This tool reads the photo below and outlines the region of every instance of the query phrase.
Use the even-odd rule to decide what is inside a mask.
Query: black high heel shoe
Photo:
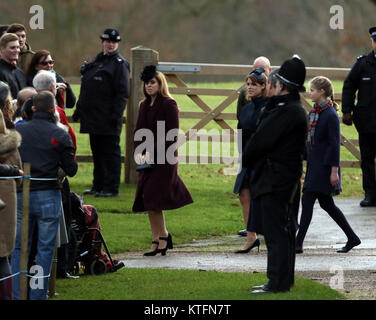
[[[158,251],[159,254],[160,252],[162,256],[165,256],[168,249],[173,249],[173,246],[172,237],[169,233],[167,237],[159,237],[159,240],[163,240],[167,242],[166,247],[162,249],[157,249]]]
[[[157,241],[152,241],[152,244],[157,244],[157,246],[155,250],[148,252],[144,253],[144,256],[154,256],[159,253],[158,248],[159,242]]]
[[[237,254],[242,254],[249,253],[253,248],[257,246],[258,250],[259,253],[260,241],[259,239],[256,239],[252,245],[246,249],[242,250],[238,250],[234,252]]]

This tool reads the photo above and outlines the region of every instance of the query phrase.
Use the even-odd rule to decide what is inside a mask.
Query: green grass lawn
[[[192,194],[194,200],[193,204],[175,211],[165,212],[169,227],[174,233],[174,239],[179,245],[194,238],[198,239],[227,234],[233,234],[235,230],[243,227],[240,204],[239,200],[232,192],[236,176],[229,176],[224,174],[225,165],[180,164],[179,168],[181,177]],[[122,184],[120,188],[120,196],[117,200],[109,199],[99,199],[91,196],[85,197],[85,203],[93,204],[98,209],[106,238],[112,251],[119,252],[138,250],[142,250],[149,247],[150,236],[147,216],[143,214],[132,214],[131,210],[136,186]],[[361,169],[342,168],[342,192],[340,197],[361,197],[363,193],[361,185]],[[92,180],[92,163],[80,163],[77,175],[70,180],[73,191],[82,194],[83,190],[90,188]],[[79,133],[79,124],[73,122],[72,126],[77,134],[78,154],[91,154],[88,135]],[[240,81],[229,83],[203,83],[189,85],[194,87],[209,88],[225,88],[236,89],[241,85]],[[176,95],[176,99],[181,110],[188,111],[198,111],[198,107],[186,96]],[[357,137],[355,128],[341,125],[341,129],[348,139]],[[216,97],[204,96],[203,99],[213,108],[223,101],[222,97]],[[181,127],[187,129],[196,123],[198,119],[181,119]],[[341,152],[341,160],[356,160],[343,146]],[[125,147],[125,130],[122,130],[121,146],[123,154]],[[338,93],[342,87],[342,82],[334,82],[335,89]],[[235,101],[226,112],[236,112],[236,102]],[[79,92],[79,85],[72,85],[78,98]],[[217,124],[211,121],[207,128],[218,128]],[[236,121],[231,121],[231,126],[236,127]],[[67,114],[71,115],[73,110],[67,109]]]
[[[251,286],[266,282],[265,274],[251,274],[166,270],[144,270],[122,269],[116,273],[99,276],[86,276],[76,281],[68,280],[57,280],[58,299],[217,299],[251,299],[248,293]],[[236,176],[224,174],[225,165],[211,164],[207,165],[193,164],[179,164],[179,174],[191,193],[194,200],[193,204],[179,209],[165,212],[167,227],[172,234],[177,245],[189,242],[193,239],[205,239],[216,236],[235,234],[237,230],[245,228],[238,197],[232,192]],[[93,205],[97,208],[104,237],[111,253],[118,253],[149,250],[151,235],[147,214],[133,214],[131,210],[135,192],[135,186],[121,183],[119,198],[98,199],[92,196],[85,196],[84,203]],[[339,293],[312,281],[298,278],[296,285],[291,293],[260,297],[264,299],[335,299],[340,297]],[[360,169],[344,169],[342,171],[342,197],[362,197]],[[76,176],[69,179],[72,191],[82,194],[85,189],[90,188],[92,180],[92,163],[79,163],[79,169]],[[79,134],[79,124],[72,124],[77,135],[78,155],[91,154],[88,135]],[[175,96],[180,109],[186,111],[200,111],[187,96]],[[242,83],[196,84],[195,86],[206,88],[215,87],[237,89]],[[204,101],[213,108],[222,101],[221,97],[204,97]],[[181,128],[186,130],[196,123],[198,119],[181,119]],[[355,128],[341,127],[349,138],[356,138]],[[343,150],[342,159],[350,160],[354,159],[347,151]],[[125,138],[124,129],[121,138],[121,147],[124,154]],[[226,112],[236,112],[236,102],[235,101]],[[206,129],[219,128],[215,123],[211,122]],[[227,121],[232,127],[236,127],[236,121]],[[79,86],[73,86],[78,98]],[[67,114],[71,116],[72,110],[67,109]]]
[[[297,277],[293,288],[291,292],[257,296],[248,294],[253,286],[268,282],[265,274],[231,273],[227,272],[180,270],[150,269],[127,269],[123,268],[114,273],[97,276],[83,276],[76,280],[66,279],[57,281],[57,289],[58,295],[53,298],[59,300],[330,300],[343,299],[343,295],[336,291],[310,280]]]
[[[228,234],[233,234],[235,230],[242,228],[242,220],[240,203],[236,195],[231,192],[235,181],[235,176],[225,176],[221,165],[179,165],[179,174],[190,191],[194,200],[193,204],[179,209],[165,212],[168,227],[174,235],[174,241],[178,244],[190,241],[194,238],[201,239]],[[147,214],[131,214],[135,191],[135,185],[121,184],[119,198],[96,198],[90,195],[84,198],[85,203],[94,205],[98,210],[103,231],[106,241],[112,251],[117,253],[127,251],[144,250],[150,246],[150,228]],[[92,164],[81,163],[77,174],[74,178],[70,178],[71,189],[81,195],[84,190],[90,186],[91,180]]]

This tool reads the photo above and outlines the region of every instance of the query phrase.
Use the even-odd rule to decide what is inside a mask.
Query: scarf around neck
[[[315,128],[316,128],[321,112],[322,112],[328,108],[333,106],[332,100],[328,100],[323,103],[319,105],[315,103],[315,104],[313,108],[309,113],[309,122],[307,139],[307,143],[308,147],[312,146],[314,143]]]

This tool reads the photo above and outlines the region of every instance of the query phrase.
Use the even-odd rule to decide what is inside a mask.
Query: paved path
[[[330,217],[317,205],[315,206],[313,218],[304,243],[304,253],[296,256],[296,271],[324,271],[331,272],[335,270],[376,270],[376,208],[360,208],[358,199],[336,199],[336,203],[343,211],[352,227],[362,240],[362,244],[346,254],[335,253],[337,249],[342,247],[346,242],[346,238],[342,231]],[[249,254],[242,255],[234,254],[233,251],[242,247],[244,238],[235,235],[221,238],[194,242],[179,246],[168,252],[167,256],[143,257],[141,253],[132,253],[120,256],[127,268],[161,268],[232,271],[246,272],[266,272],[266,249],[262,238],[260,254],[255,249]]]

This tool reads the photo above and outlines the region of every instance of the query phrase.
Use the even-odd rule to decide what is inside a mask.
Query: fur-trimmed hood
[[[0,133],[0,158],[4,157],[6,155],[11,152],[12,152],[18,148],[21,144],[21,139],[22,141],[21,135],[15,130],[8,130],[8,132],[4,134],[5,133]]]
[[[22,139],[20,134],[15,130],[8,130],[5,125],[4,116],[3,118],[3,114],[0,110],[0,159],[6,157],[9,153],[14,151],[21,145],[21,141]]]

